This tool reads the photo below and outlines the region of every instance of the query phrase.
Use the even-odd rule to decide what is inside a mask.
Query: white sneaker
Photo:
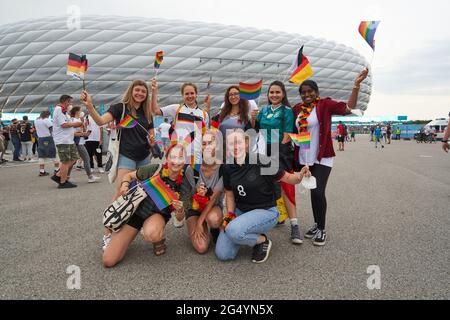
[[[100,180],[102,178],[93,175],[92,176],[88,178],[88,183],[94,183]]]
[[[33,159],[29,159],[28,162],[33,163],[37,162],[37,160]]]
[[[101,173],[105,173],[105,170],[102,168],[98,168],[98,172]]]
[[[105,251],[111,240],[112,236],[113,235],[109,234],[107,235],[103,235],[103,243],[102,247],[103,251]]]
[[[175,212],[172,212],[172,220],[174,227],[179,228],[183,227],[185,219],[185,216],[180,222],[176,217],[176,216]]]

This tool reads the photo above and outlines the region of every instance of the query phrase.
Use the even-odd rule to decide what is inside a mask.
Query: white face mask
[[[80,114],[80,118],[83,118],[85,116],[84,112],[81,112]]]

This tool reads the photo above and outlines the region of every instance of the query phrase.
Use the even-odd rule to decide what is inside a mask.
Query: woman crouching
[[[190,203],[194,188],[194,182],[193,173],[191,167],[185,165],[185,148],[181,145],[174,145],[168,149],[166,156],[166,163],[162,168],[157,164],[149,164],[125,175],[121,180],[120,194],[123,195],[127,193],[131,185],[134,181],[141,182],[157,174],[159,174],[164,183],[174,191],[179,194],[179,200],[173,198],[171,206],[162,210],[158,209],[154,202],[150,197],[146,197],[140,204],[128,222],[118,232],[113,234],[112,238],[103,255],[103,265],[106,267],[113,267],[122,260],[129,246],[136,236],[142,227],[144,240],[153,244],[153,251],[156,256],[164,254],[166,249],[164,233],[166,224],[170,220],[172,211],[175,211],[178,219],[183,219],[184,215],[184,210],[190,208]]]

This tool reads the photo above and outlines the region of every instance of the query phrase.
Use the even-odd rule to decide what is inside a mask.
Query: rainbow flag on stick
[[[134,118],[129,115],[127,115],[117,126],[117,127],[127,129],[134,128],[139,123]]]
[[[300,84],[304,81],[311,77],[314,73],[309,62],[309,61],[306,56],[303,55],[303,46],[302,46],[299,51],[295,61],[294,61],[292,70],[292,74],[289,80],[289,82],[296,84]]]
[[[239,84],[240,97],[241,99],[252,100],[256,99],[260,96],[262,88],[263,82],[263,80],[260,80],[260,81],[254,84],[249,84],[241,82]]]
[[[71,53],[69,53],[69,55],[67,65],[67,70],[66,74],[75,78],[79,80],[83,80],[88,67],[88,62],[86,56],[86,55],[79,56],[75,54]]]
[[[155,56],[154,61],[154,67],[155,69],[159,69],[161,64],[163,60],[164,52],[162,51],[158,51]]]
[[[380,22],[381,21],[362,21],[360,24],[359,28],[359,32],[361,35],[371,47],[374,51],[375,49],[375,39],[374,39],[377,28]]]
[[[159,174],[153,177],[142,182],[141,185],[145,191],[155,203],[159,210],[163,210],[171,204],[173,200],[177,200],[178,198],[177,194],[164,183]]]
[[[294,134],[290,133],[288,134],[293,142],[298,146],[299,146],[301,150],[310,150],[310,144],[311,140],[310,133],[308,132],[304,132],[299,134]]]

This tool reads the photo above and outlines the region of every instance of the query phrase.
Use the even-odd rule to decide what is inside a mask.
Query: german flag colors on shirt
[[[86,55],[79,56],[75,54],[69,52],[69,56],[67,66],[67,75],[71,76],[78,79],[83,79],[88,67],[88,62],[86,56]]]
[[[294,63],[294,70],[289,80],[289,82],[296,84],[300,84],[304,81],[306,80],[314,74],[312,69],[308,60],[303,54],[303,46],[302,46],[299,51],[296,61]]]

